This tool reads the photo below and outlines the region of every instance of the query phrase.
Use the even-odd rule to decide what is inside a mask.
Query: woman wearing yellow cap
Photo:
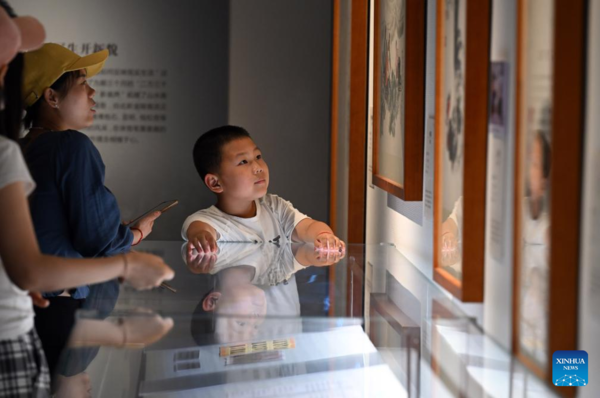
[[[87,135],[77,131],[90,126],[93,122],[95,111],[94,90],[87,81],[102,69],[108,56],[107,50],[81,57],[59,44],[47,43],[39,49],[24,54],[23,96],[26,113],[25,126],[29,131],[21,141],[22,150],[37,188],[30,198],[30,207],[37,237],[43,253],[73,258],[92,257],[103,257],[127,252],[151,233],[154,221],[161,213],[154,212],[131,227],[122,225],[120,211],[115,197],[104,185],[105,167],[99,152]],[[68,336],[66,332],[57,329],[57,317],[72,313],[85,306],[85,300],[96,287],[80,286],[74,289],[43,293],[52,305],[47,309],[36,308],[36,328],[41,339],[52,372]],[[112,283],[101,288],[118,295],[118,283]]]
[[[0,397],[39,397],[49,395],[49,374],[40,342],[33,327],[34,321],[32,296],[38,305],[48,304],[38,294],[27,295],[29,291],[55,290],[96,283],[120,277],[139,289],[151,288],[174,276],[172,270],[158,257],[149,254],[135,253],[100,259],[67,259],[42,254],[36,240],[26,197],[36,186],[28,171],[19,148],[14,140],[18,137],[22,112],[21,83],[23,55],[18,53],[40,47],[45,37],[44,29],[38,21],[30,17],[18,18],[4,0],[0,0],[0,320]],[[167,330],[172,324],[170,320],[164,320]]]

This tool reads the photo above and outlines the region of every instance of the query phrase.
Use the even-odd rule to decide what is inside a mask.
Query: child
[[[194,248],[201,253],[217,253],[217,242],[285,242],[296,241],[314,244],[315,249],[333,253],[345,251],[345,243],[335,236],[328,224],[311,219],[294,208],[291,203],[275,195],[267,193],[269,182],[269,170],[260,150],[244,128],[227,125],[208,131],[199,138],[194,146],[193,155],[196,168],[206,186],[217,195],[217,203],[209,208],[201,210],[189,216],[185,221],[182,228],[182,237],[188,241],[188,251]]]

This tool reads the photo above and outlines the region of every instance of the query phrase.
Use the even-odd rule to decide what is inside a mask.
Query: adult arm
[[[174,272],[157,257],[140,253],[132,253],[125,256],[97,259],[68,259],[41,254],[34,232],[24,188],[22,182],[14,182],[0,189],[0,251],[3,264],[9,277],[21,289],[31,291],[54,291],[89,284],[99,283],[119,277],[124,278],[137,288],[147,288],[158,285],[164,280],[172,279]]]

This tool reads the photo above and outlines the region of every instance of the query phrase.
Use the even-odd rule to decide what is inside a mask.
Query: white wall
[[[388,193],[369,183],[367,187],[367,198],[366,243],[373,243],[388,242],[394,244],[400,252],[422,272],[431,279],[433,278],[433,218],[432,209],[423,208],[423,225],[419,225],[400,213],[388,207]],[[427,119],[435,116],[435,73],[436,19],[436,0],[428,0],[426,9],[427,15],[425,106],[425,130],[428,124]],[[461,309],[476,319],[479,324],[483,324],[483,307],[479,304],[464,304],[457,300],[454,300]],[[371,35],[369,77],[370,86],[369,95],[369,110],[372,115],[373,98],[372,94],[373,80],[373,8],[371,14]],[[372,150],[372,138],[369,134],[368,168],[367,181],[371,182]],[[407,203],[409,208],[415,208],[415,202]],[[372,120],[369,120],[369,131],[372,131]],[[424,181],[427,182],[428,176],[424,174]],[[433,178],[432,174],[429,178]]]
[[[215,199],[203,185],[194,167],[192,156],[192,148],[198,136],[209,128],[227,123],[228,105],[228,51],[229,15],[227,2],[180,0],[176,2],[164,0],[104,0],[100,1],[84,0],[12,0],[16,13],[34,15],[46,26],[47,41],[61,43],[118,43],[118,55],[109,57],[104,68],[143,68],[167,70],[167,133],[102,133],[103,136],[126,136],[138,142],[124,144],[95,142],[106,165],[106,184],[118,199],[123,219],[132,219],[164,200],[177,199],[181,202],[157,221],[150,239],[180,239],[181,224],[188,215],[211,204]],[[102,77],[98,76],[90,81],[97,90],[96,100],[100,100],[101,87],[95,83]],[[109,110],[99,110],[95,124],[99,124],[99,116]]]
[[[158,220],[150,239],[178,240],[184,219],[190,214],[215,202],[214,196],[204,187],[193,165],[192,149],[197,137],[211,128],[229,123],[246,126],[262,149],[271,171],[271,191],[289,200],[302,211],[314,218],[328,221],[329,195],[331,55],[331,2],[318,0],[237,0],[225,1],[195,0],[130,0],[125,2],[117,0],[20,0],[12,2],[17,13],[35,15],[46,25],[48,41],[70,43],[118,43],[119,55],[108,59],[105,68],[164,68],[168,70],[167,87],[167,133],[125,133],[139,141],[135,144],[96,143],[106,165],[106,184],[117,197],[124,219],[131,219],[166,199],[179,199],[180,204]]]
[[[587,351],[589,358],[588,369],[590,380],[590,387],[578,389],[578,397],[597,397],[599,391],[596,376],[600,374],[600,343],[597,338],[600,334],[600,249],[598,245],[598,238],[600,234],[600,133],[600,116],[598,112],[600,108],[600,0],[591,0],[589,5],[587,82],[586,127],[584,150],[584,165],[582,226],[581,241],[582,245],[580,267],[579,314],[579,334],[578,349]]]
[[[422,272],[430,278],[433,274],[433,267],[432,224],[425,218],[422,226],[410,220],[387,206],[387,192],[368,183],[367,192],[367,224],[366,243],[389,242],[395,244],[400,251]],[[428,117],[434,115],[435,97],[435,68],[436,0],[429,0],[427,4],[426,80],[425,95],[426,99],[425,118],[426,123]],[[373,83],[373,5],[371,5],[371,25],[369,67],[369,114],[372,115],[373,99],[372,91]],[[372,171],[372,137],[369,137],[368,166]],[[369,130],[372,131],[372,120],[369,120]],[[368,181],[371,181],[371,172],[368,172]],[[433,218],[430,213],[429,219]]]

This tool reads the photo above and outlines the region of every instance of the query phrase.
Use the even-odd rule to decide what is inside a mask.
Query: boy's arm
[[[340,251],[345,250],[345,243],[337,237],[334,234],[330,227],[325,223],[308,218],[306,218],[297,224],[292,235],[292,240],[309,243],[313,243],[316,249],[320,249],[321,248],[331,250],[336,249]]]
[[[195,248],[200,253],[217,253],[217,242],[219,235],[215,228],[205,222],[199,221],[194,221],[189,226],[186,234],[188,242],[188,250]]]

